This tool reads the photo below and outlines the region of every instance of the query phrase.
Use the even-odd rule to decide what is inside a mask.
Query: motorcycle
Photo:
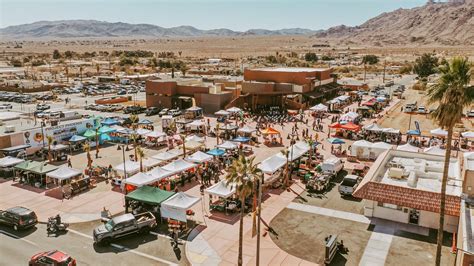
[[[58,223],[58,217],[59,215],[55,217],[50,217],[48,218],[47,229],[47,235],[53,234],[57,235],[62,232],[66,232],[69,225],[69,224],[61,222]]]

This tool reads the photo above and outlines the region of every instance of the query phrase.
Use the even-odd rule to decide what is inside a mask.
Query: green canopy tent
[[[89,129],[82,135],[85,137],[91,139],[91,138],[95,138],[96,136],[96,132],[93,130]]]
[[[130,193],[125,196],[125,212],[128,212],[129,202],[131,201],[135,201],[143,203],[154,206],[159,206],[162,202],[166,200],[176,193],[160,189],[156,187],[148,186],[143,186]]]
[[[26,175],[27,182],[33,185],[35,185],[30,182],[30,173],[39,177],[41,185],[43,185],[43,181],[42,176],[44,176],[48,173],[57,169],[59,167],[52,165],[48,164],[45,162],[40,162],[28,160],[17,165],[14,168],[19,171],[23,171]]]

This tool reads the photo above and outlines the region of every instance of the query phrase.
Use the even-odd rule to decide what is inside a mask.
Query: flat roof
[[[310,68],[282,67],[278,67],[274,68],[272,67],[268,67],[266,68],[258,68],[250,69],[248,70],[257,71],[262,71],[281,72],[320,72],[330,70],[330,68]]]

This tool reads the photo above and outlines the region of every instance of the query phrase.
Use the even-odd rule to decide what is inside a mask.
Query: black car
[[[29,228],[35,226],[38,222],[35,212],[24,207],[15,207],[5,210],[0,210],[0,223],[10,226],[16,231]]]
[[[145,115],[148,116],[150,116],[159,114],[160,110],[158,107],[150,107],[145,111]]]
[[[129,106],[123,109],[123,110],[125,114],[138,114],[143,113],[146,109],[146,108],[139,106]]]
[[[125,90],[119,90],[117,93],[117,95],[126,95],[127,93],[127,91]]]

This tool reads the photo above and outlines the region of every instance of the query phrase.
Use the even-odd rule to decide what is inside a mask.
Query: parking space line
[[[174,265],[173,266],[177,265],[176,263],[157,257],[144,253],[134,250],[128,248],[117,244],[110,244],[110,246],[127,251],[146,258],[170,265]],[[93,237],[89,235],[82,233],[72,229],[69,229],[67,230],[73,233],[89,239],[93,239]],[[158,235],[159,234],[155,233],[153,234],[157,234]]]
[[[31,241],[24,238],[21,238],[15,235],[5,231],[1,230],[0,229],[0,233],[4,233],[3,234],[13,238],[19,240],[23,241],[32,245],[38,247],[38,243],[37,245],[36,243]]]

